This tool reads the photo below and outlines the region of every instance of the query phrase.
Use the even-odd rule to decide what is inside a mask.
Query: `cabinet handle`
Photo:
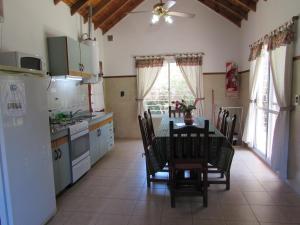
[[[97,131],[97,135],[98,137],[101,136],[101,131],[100,127]]]
[[[55,154],[55,156],[54,160],[56,161],[58,158],[58,154],[57,150],[54,150]]]
[[[58,154],[59,152],[58,156],[59,160],[61,158],[62,154],[61,150],[59,148],[58,150]]]

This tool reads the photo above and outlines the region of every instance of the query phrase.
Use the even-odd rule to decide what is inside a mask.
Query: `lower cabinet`
[[[68,143],[63,143],[65,144],[59,145],[57,146],[52,149],[52,154],[53,164],[54,174],[55,188],[56,194],[60,193],[63,190],[70,184],[71,184],[71,169],[70,160],[69,147]]]
[[[92,165],[96,163],[102,156],[101,151],[101,128],[99,128],[97,129],[92,131],[91,130],[89,134],[90,142],[90,151],[91,163]]]
[[[112,149],[114,142],[113,126],[113,122],[109,120],[109,122],[95,129],[90,131],[90,150],[91,164],[93,165],[109,151]]]

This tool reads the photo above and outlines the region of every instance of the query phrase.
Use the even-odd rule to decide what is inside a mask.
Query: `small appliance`
[[[46,71],[46,65],[44,61],[40,56],[32,54],[24,53],[15,51],[13,52],[0,52],[0,64],[3,65],[21,68],[31,69],[33,70]]]

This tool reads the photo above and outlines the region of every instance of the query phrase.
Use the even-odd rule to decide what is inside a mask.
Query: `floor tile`
[[[246,205],[222,205],[221,207],[225,220],[240,221],[256,221],[256,218],[252,211],[250,207]]]
[[[132,215],[134,207],[135,207],[135,201],[131,200],[115,199],[107,199],[105,207],[103,210],[103,213],[111,214],[128,215]]]
[[[53,219],[47,225],[178,225],[285,225],[289,224],[300,225],[300,196],[294,192],[288,185],[283,182],[255,155],[251,152],[242,148],[237,148],[233,161],[231,171],[231,187],[229,191],[225,190],[225,185],[210,185],[208,195],[208,207],[204,209],[202,196],[185,196],[176,198],[176,208],[171,208],[168,186],[164,183],[151,183],[150,189],[146,186],[145,159],[141,157],[143,146],[141,140],[131,140],[121,139],[116,141],[114,149],[94,165],[89,172],[74,185],[63,192],[57,199],[57,212]],[[169,174],[161,173],[156,176],[166,178]]]
[[[160,218],[161,220],[160,216],[156,216],[140,215],[133,215],[130,219],[128,225],[160,225]]]
[[[255,205],[251,207],[255,215],[259,222],[280,223],[284,223],[289,222],[289,218],[284,215],[280,206],[269,206]]]
[[[94,225],[127,225],[129,221],[130,217],[131,216],[126,216],[110,214],[100,214],[99,216],[98,214],[96,221]]]

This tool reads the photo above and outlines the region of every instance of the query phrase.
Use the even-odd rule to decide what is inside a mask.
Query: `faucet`
[[[70,112],[70,118],[76,117],[74,116],[83,110],[80,109],[78,110],[73,113],[72,112],[71,110]]]

